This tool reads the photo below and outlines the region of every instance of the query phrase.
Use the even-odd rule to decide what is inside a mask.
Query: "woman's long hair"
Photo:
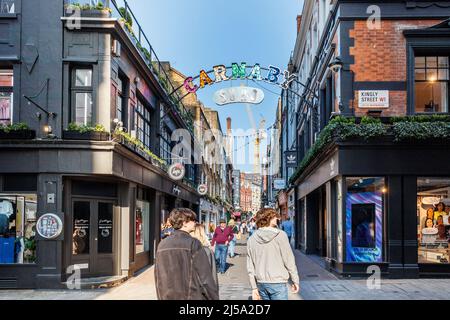
[[[203,246],[205,246],[210,247],[210,243],[209,240],[206,235],[204,228],[202,224],[197,223],[194,230],[189,234],[193,237],[199,240]]]

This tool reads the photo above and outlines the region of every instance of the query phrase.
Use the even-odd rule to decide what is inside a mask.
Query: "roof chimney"
[[[300,32],[301,23],[302,19],[302,15],[298,15],[297,18],[297,34],[301,33]]]

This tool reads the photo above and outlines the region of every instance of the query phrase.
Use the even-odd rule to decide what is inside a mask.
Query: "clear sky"
[[[259,62],[263,66],[275,65],[285,70],[296,41],[296,16],[302,12],[303,0],[136,0],[128,0],[130,5],[160,59],[170,61],[172,66],[188,76],[198,76],[200,69],[211,70],[213,66],[221,64],[228,66],[233,62],[246,62],[249,66]],[[199,99],[207,106],[218,110],[220,115],[222,130],[226,132],[226,118],[231,116],[233,129],[246,129],[252,128],[245,104],[222,106],[215,105],[212,99],[213,93],[221,88],[241,85],[240,80],[221,84],[216,84],[198,92]],[[274,123],[278,96],[281,90],[276,86],[260,83],[270,91],[264,90],[265,98],[262,104],[250,106],[257,127],[261,119],[265,119],[267,127]],[[242,146],[249,142],[252,146],[253,137],[248,140],[240,139],[238,148],[243,151]],[[237,168],[248,172],[252,169],[252,165],[241,165]],[[249,82],[249,86],[259,87],[255,83]],[[254,152],[250,149],[251,157]]]

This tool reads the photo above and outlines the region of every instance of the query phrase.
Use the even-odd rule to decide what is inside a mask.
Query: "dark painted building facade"
[[[116,276],[128,277],[141,268],[154,263],[155,250],[160,238],[161,221],[173,207],[188,207],[198,211],[199,197],[195,188],[198,168],[187,167],[185,179],[179,183],[170,179],[166,170],[172,159],[170,151],[174,144],[170,139],[171,133],[178,128],[188,129],[192,134],[192,123],[183,107],[170,96],[171,84],[147,39],[128,7],[123,1],[105,1],[104,6],[112,10],[76,10],[67,8],[67,2],[62,0],[12,0],[2,6],[0,16],[0,47],[1,121],[3,125],[25,123],[32,131],[32,136],[12,140],[10,135],[0,139],[0,242],[4,245],[0,265],[0,288],[59,288],[73,273],[73,265],[80,265],[82,277]],[[36,223],[41,216],[51,212],[62,220],[62,233],[55,239],[47,239],[36,233]],[[103,126],[105,134],[83,134],[67,130],[74,128],[74,123],[78,126]],[[130,136],[113,134],[117,127],[122,127]],[[127,14],[118,8],[127,8]]]
[[[368,266],[378,266],[384,277],[413,278],[421,276],[450,276],[448,221],[450,207],[450,166],[447,160],[450,155],[449,141],[445,133],[441,136],[436,132],[448,130],[449,100],[449,83],[450,27],[447,19],[450,15],[450,1],[306,1],[303,9],[300,28],[294,53],[291,59],[293,68],[306,88],[290,87],[302,97],[287,93],[287,100],[296,111],[298,170],[289,179],[295,189],[296,247],[306,253],[322,257],[326,268],[344,276],[368,276]],[[322,143],[321,134],[332,119],[338,116],[363,121],[382,121],[390,133],[370,139],[331,139],[305,163],[316,143]],[[433,127],[433,134],[418,138],[420,131],[401,141],[396,139],[401,132],[392,119],[403,121],[410,119],[409,125]],[[433,123],[432,115],[441,115],[439,124]],[[417,115],[423,116],[421,120],[406,118]],[[413,121],[422,121],[428,123],[419,125]]]

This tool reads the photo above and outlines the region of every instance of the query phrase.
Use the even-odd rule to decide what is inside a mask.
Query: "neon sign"
[[[212,70],[208,72],[202,69],[197,77],[187,77],[185,80],[183,85],[188,93],[194,93],[207,86],[225,81],[234,80],[243,80],[264,81],[271,84],[277,85],[284,89],[288,89],[291,82],[297,79],[297,74],[291,74],[287,69],[282,73],[280,68],[271,65],[267,68],[261,67],[258,63],[253,66],[248,66],[244,61],[240,64],[233,62],[231,67],[227,67],[224,65],[215,65]],[[264,78],[261,71],[265,71]],[[198,79],[198,84],[193,83]],[[231,69],[231,74],[227,73]]]

